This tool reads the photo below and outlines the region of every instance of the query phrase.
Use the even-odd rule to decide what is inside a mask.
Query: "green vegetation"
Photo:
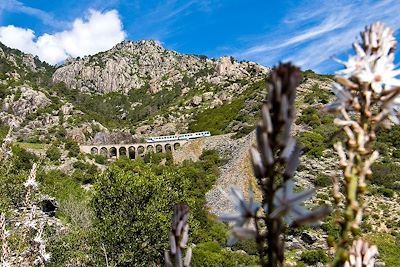
[[[322,81],[330,81],[334,79],[334,75],[330,75],[318,74],[316,73],[312,70],[309,69],[304,71],[303,70],[302,75],[304,80],[310,79],[314,79]]]
[[[191,211],[190,223],[192,243],[200,244],[204,242],[217,242],[219,246],[225,243],[226,231],[222,231],[220,226],[210,220],[210,216],[204,208],[205,204],[205,193],[211,188],[218,174],[217,167],[220,161],[215,151],[207,151],[201,156],[200,161],[195,163],[186,161],[179,165],[170,165],[164,166],[154,163],[145,163],[140,159],[133,161],[122,158],[111,165],[108,171],[98,177],[94,185],[94,193],[92,203],[95,215],[94,230],[96,243],[104,244],[110,261],[119,266],[146,266],[153,264],[161,264],[163,255],[159,252],[168,246],[168,234],[173,205],[182,202],[189,204]]]
[[[323,224],[321,225],[321,229],[325,231],[328,236],[328,243],[331,241],[335,240],[339,237],[340,233],[340,227],[336,220],[334,216],[328,216],[325,220]]]
[[[194,121],[189,124],[189,132],[195,132],[207,130],[211,132],[211,134],[215,135],[222,134],[231,121],[235,119],[239,111],[243,108],[244,104],[243,99],[237,99],[228,104],[226,104],[217,108],[211,109],[206,110],[198,114],[194,117]]]
[[[50,146],[46,152],[46,157],[47,157],[52,161],[58,161],[60,159],[61,155],[61,151],[57,146],[53,145],[51,146]]]
[[[265,92],[265,80],[260,80],[248,85],[247,89],[241,94],[242,95],[231,102],[215,108],[201,111],[194,116],[193,119],[189,125],[189,131],[201,131],[208,130],[215,135],[232,132],[236,132],[235,138],[239,138],[249,133],[256,128],[255,127],[262,101],[265,96],[262,92]],[[241,81],[243,86],[247,84],[247,81]],[[233,130],[236,125],[240,126]]]
[[[245,254],[238,252],[234,252],[222,249],[217,243],[213,242],[207,242],[197,245],[193,250],[193,258],[191,266],[196,267],[221,267],[250,266],[258,266],[258,256],[249,256]]]
[[[114,92],[105,94],[96,94],[84,93],[77,90],[67,88],[64,83],[57,83],[50,90],[61,96],[65,97],[79,109],[83,111],[85,115],[81,116],[80,120],[88,122],[95,120],[110,128],[120,128],[124,126],[129,127],[137,123],[151,118],[159,114],[163,114],[167,112],[167,108],[173,103],[177,103],[181,94],[182,85],[175,85],[171,88],[166,88],[162,91],[155,94],[149,94],[149,85],[147,84],[140,88],[130,90],[127,95],[118,92]],[[132,103],[138,103],[133,109]]]
[[[318,250],[310,250],[302,252],[301,257],[300,255],[300,260],[305,263],[311,265],[313,265],[319,262],[322,263],[326,263],[328,260],[328,258],[325,251],[320,249]]]
[[[319,103],[322,104],[326,104],[329,102],[330,96],[331,95],[330,92],[321,89],[318,83],[316,83],[312,86],[311,91],[311,92],[305,95],[304,96],[304,102],[310,105]]]
[[[296,124],[305,124],[311,128],[309,131],[301,132],[298,140],[304,147],[304,151],[309,155],[313,157],[319,158],[323,156],[323,151],[329,148],[332,148],[334,143],[341,137],[342,133],[338,134],[338,127],[333,124],[333,117],[330,115],[324,115],[319,112],[315,109],[311,107],[307,107],[309,108],[304,109],[301,116],[297,119]]]
[[[296,123],[298,124],[302,123],[312,127],[314,128],[315,127],[321,125],[321,121],[320,116],[318,112],[315,108],[311,107],[306,107],[302,112],[301,116],[297,119]]]
[[[385,129],[381,128],[378,133],[377,136],[377,141],[389,145],[390,147],[394,147],[399,148],[400,146],[400,126],[398,125],[393,125],[391,129]]]
[[[6,125],[0,122],[0,142],[2,143],[5,137],[6,137],[9,130],[9,127]]]
[[[107,157],[103,155],[99,154],[98,154],[94,156],[95,162],[99,164],[105,165],[107,162]]]
[[[20,142],[15,142],[14,144],[22,148],[27,149],[38,150],[42,150],[47,148],[46,144],[40,143],[36,143]]]
[[[179,165],[174,165],[170,159],[170,153],[163,155],[161,159],[150,155],[146,160],[138,159],[133,161],[123,157],[112,164],[108,170],[102,173],[93,165],[80,160],[73,162],[74,171],[71,175],[67,175],[56,169],[44,171],[39,164],[37,179],[42,193],[54,197],[60,205],[55,216],[68,225],[68,230],[61,233],[50,227],[46,231],[51,237],[48,242],[47,249],[53,256],[49,266],[61,266],[80,263],[86,266],[105,266],[104,248],[110,263],[120,266],[148,266],[152,264],[162,264],[162,252],[168,245],[168,234],[173,207],[176,203],[185,202],[190,206],[190,242],[197,245],[193,253],[198,258],[193,261],[192,266],[255,266],[258,261],[257,257],[226,249],[225,245],[228,232],[226,226],[215,221],[205,208],[205,193],[210,189],[218,175],[218,165],[222,162],[216,151],[205,151],[198,162],[185,161]],[[24,197],[23,184],[27,177],[33,162],[40,162],[38,158],[19,146],[13,146],[13,161],[0,163],[0,193],[3,197],[0,201],[0,211],[6,212],[20,205]],[[256,250],[253,244],[242,243],[238,248],[254,254]],[[81,185],[85,183],[94,183],[94,191],[86,191]],[[52,157],[57,147],[54,143],[48,150],[48,157]],[[162,160],[166,165],[159,164]]]
[[[305,152],[309,155],[318,158],[322,157],[323,153],[323,150],[326,148],[325,137],[319,133],[313,132],[307,131],[309,132],[303,132],[300,136],[299,141],[304,147]]]
[[[318,187],[326,187],[332,185],[332,181],[330,177],[328,175],[322,174],[318,174],[316,177],[315,182],[314,180],[314,185]]]
[[[382,163],[374,163],[371,168],[373,173],[372,176],[371,180],[372,184],[378,185],[379,186],[383,186],[388,189],[400,191],[399,172],[400,174],[400,165],[397,163],[392,162],[386,163],[380,162]]]
[[[396,244],[396,237],[393,236],[389,234],[381,233],[373,233],[375,234],[370,234],[366,236],[367,239],[374,244],[376,244],[378,248],[381,259],[384,261],[387,267],[395,267],[400,266],[400,257],[399,259],[400,252],[400,248],[399,244]]]
[[[66,148],[69,152],[68,153],[68,157],[76,157],[78,156],[80,152],[80,148],[78,143],[75,141],[71,139],[67,139],[65,143],[65,150]]]

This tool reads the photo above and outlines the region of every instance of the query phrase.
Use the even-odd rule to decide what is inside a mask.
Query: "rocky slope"
[[[190,86],[188,83],[194,82],[196,84],[207,82],[214,84],[219,84],[223,81],[229,79],[243,79],[267,73],[267,69],[257,64],[249,62],[238,63],[232,57],[224,57],[217,60],[212,60],[204,57],[180,54],[174,51],[167,50],[155,41],[143,41],[133,42],[127,41],[119,44],[110,50],[93,56],[88,56],[81,59],[72,60],[68,62],[63,66],[55,71],[53,78],[53,82],[64,82],[69,88],[78,89],[82,91],[92,91],[100,93],[121,92],[126,93],[131,90],[147,86],[150,93],[156,93],[161,90],[171,88],[177,83],[185,83]]]

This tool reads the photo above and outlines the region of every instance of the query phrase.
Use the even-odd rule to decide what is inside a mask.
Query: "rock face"
[[[156,93],[167,87],[173,87],[175,83],[197,83],[202,80],[214,83],[218,83],[228,77],[239,79],[246,77],[250,77],[250,71],[254,77],[254,73],[266,73],[267,69],[254,63],[249,62],[239,63],[230,57],[223,57],[218,60],[213,60],[203,57],[188,55],[183,55],[176,52],[164,49],[157,41],[141,41],[135,42],[127,41],[119,44],[110,50],[93,56],[88,56],[81,59],[73,60],[69,60],[66,65],[56,70],[53,76],[53,82],[63,82],[70,88],[99,92],[99,93],[120,92],[126,93],[130,90],[140,88],[146,86],[150,93]]]
[[[92,141],[92,144],[128,144],[135,143],[136,140],[134,140],[132,135],[128,132],[116,132],[112,133],[104,132],[98,132],[94,137]]]
[[[16,88],[19,89],[21,94],[18,100],[14,100],[11,107],[15,115],[24,117],[28,114],[40,108],[41,108],[45,107],[51,103],[51,101],[42,92],[33,90],[32,88],[23,86],[24,87]]]

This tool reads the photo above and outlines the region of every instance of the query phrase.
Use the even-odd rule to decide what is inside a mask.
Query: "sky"
[[[282,0],[278,1],[266,0],[140,0],[0,0],[0,41],[6,45],[36,55],[41,59],[51,64],[61,64],[66,58],[89,55],[110,49],[116,44],[124,40],[132,40],[153,39],[159,41],[164,47],[181,53],[203,55],[214,58],[231,55],[240,60],[254,61],[270,68],[281,61],[292,61],[304,70],[311,69],[319,73],[333,73],[342,68],[334,59],[345,60],[351,52],[351,46],[364,26],[381,20],[396,31],[396,37],[400,37],[400,0]]]

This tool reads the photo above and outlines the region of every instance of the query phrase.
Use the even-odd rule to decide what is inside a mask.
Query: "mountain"
[[[231,57],[223,57],[217,60],[208,58],[204,56],[185,55],[163,48],[157,41],[141,41],[135,42],[125,41],[106,51],[95,55],[69,61],[63,66],[57,69],[53,76],[53,82],[63,82],[70,88],[101,93],[120,92],[127,93],[131,90],[147,87],[150,93],[154,94],[162,90],[170,90],[175,86],[183,84],[192,87],[198,87],[207,83],[214,85],[222,85],[224,81],[254,78],[267,73],[267,69],[257,64],[249,62],[243,62],[239,63]]]
[[[82,58],[70,59],[61,66],[53,67],[32,56],[1,45],[0,57],[1,65],[1,94],[2,98],[0,118],[3,123],[17,126],[15,137],[22,141],[32,141],[37,140],[49,142],[56,136],[72,139],[80,143],[108,143],[137,141],[146,136],[208,130],[215,134],[235,132],[240,137],[254,129],[260,104],[265,97],[265,81],[270,69],[252,62],[239,62],[230,56],[217,59],[210,59],[204,56],[186,55],[165,49],[157,41],[125,41],[107,51]],[[304,87],[310,88],[325,78],[309,72],[304,75]]]
[[[155,41],[121,42],[108,51],[82,58],[70,59],[62,65],[55,67],[42,62],[37,58],[0,44],[0,140],[4,137],[11,125],[14,129],[12,137],[19,146],[37,154],[46,155],[43,168],[61,173],[60,180],[50,171],[48,175],[52,186],[54,181],[77,185],[62,196],[69,196],[80,190],[83,183],[91,183],[100,172],[106,168],[108,160],[88,155],[80,155],[78,144],[103,144],[130,143],[140,141],[146,136],[210,130],[214,137],[192,141],[173,156],[177,163],[187,159],[200,160],[204,151],[215,150],[222,158],[218,177],[204,199],[213,213],[220,214],[233,208],[225,196],[233,184],[245,191],[255,182],[251,169],[248,149],[254,141],[254,130],[259,117],[260,107],[267,94],[266,82],[270,69],[251,62],[239,62],[230,56],[212,60],[204,56],[185,55],[165,49]],[[333,117],[324,112],[323,107],[335,97],[330,91],[333,76],[319,75],[309,70],[302,73],[303,78],[297,92],[296,103],[297,118],[292,132],[304,146],[304,151],[296,178],[296,185],[303,188],[317,186],[317,197],[310,202],[310,206],[323,203],[330,205],[334,201],[330,193],[330,177],[339,177],[340,173],[332,148],[339,129],[333,124]],[[378,212],[368,212],[361,230],[363,233],[374,232],[394,233],[399,231],[400,226],[397,214],[400,209],[399,186],[394,174],[398,173],[400,127],[396,126],[389,132],[380,132],[376,144],[384,160],[376,166],[370,192],[366,199]],[[288,245],[297,261],[302,250],[322,249],[327,250],[325,239],[326,235],[336,236],[338,232],[333,213],[318,230],[310,228],[290,231]],[[73,205],[69,212],[86,206],[80,195],[73,204],[67,199],[59,198],[62,205]],[[301,241],[304,235],[312,236],[313,244]],[[64,186],[60,186],[56,191],[64,192]],[[24,161],[30,158],[22,153]],[[388,211],[394,211],[389,217]]]

